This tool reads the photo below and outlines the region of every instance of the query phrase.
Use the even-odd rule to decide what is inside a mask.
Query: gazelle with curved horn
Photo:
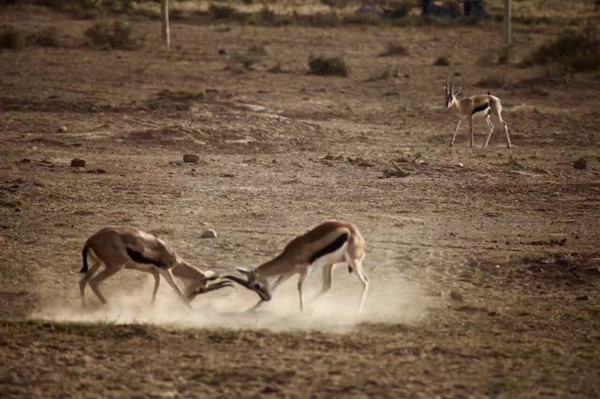
[[[295,274],[299,274],[298,287],[300,303],[300,310],[304,312],[303,286],[310,273],[317,268],[322,268],[323,276],[323,285],[318,297],[331,289],[332,277],[332,270],[335,264],[343,263],[347,264],[349,272],[355,272],[362,284],[362,291],[358,311],[362,313],[365,303],[369,285],[368,279],[363,271],[362,264],[365,254],[365,241],[356,226],[350,223],[339,221],[326,221],[303,235],[297,237],[287,244],[282,253],[273,259],[255,268],[247,269],[241,267],[235,268],[240,272],[245,275],[246,279],[229,275],[223,277],[239,284],[259,294],[260,300],[252,309],[256,309],[265,302],[271,300],[273,292],[276,288]]]
[[[455,97],[461,92],[461,87],[454,93],[454,77],[449,85],[448,77],[446,78],[445,93],[446,109],[452,109],[458,114],[459,118],[450,146],[453,146],[458,131],[463,119],[468,119],[470,124],[470,146],[474,146],[474,130],[473,123],[475,118],[485,118],[490,131],[486,141],[482,148],[487,147],[493,132],[494,127],[489,117],[494,117],[503,125],[506,135],[507,143],[507,147],[511,149],[511,144],[507,124],[501,117],[502,106],[499,98],[494,96],[488,91],[488,95],[476,95],[459,100]]]
[[[222,281],[208,285],[219,278],[213,271],[203,272],[188,263],[177,254],[172,247],[156,236],[131,227],[124,226],[103,228],[88,239],[85,244],[82,252],[83,266],[80,272],[85,274],[79,284],[82,301],[85,306],[85,288],[88,283],[97,297],[103,304],[107,303],[99,288],[99,284],[123,269],[134,269],[152,274],[155,282],[151,303],[154,303],[159,286],[161,274],[187,306],[196,295],[232,286],[230,282]],[[185,294],[181,289],[173,277],[181,278],[185,283]],[[104,265],[104,270],[94,276],[100,265]],[[92,259],[92,267],[88,266],[88,257]]]

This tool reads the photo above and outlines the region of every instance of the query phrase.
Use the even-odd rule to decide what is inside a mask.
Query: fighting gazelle
[[[159,286],[161,274],[187,305],[196,295],[220,289],[232,285],[230,282],[224,281],[217,282],[209,285],[209,282],[220,278],[213,272],[208,271],[204,273],[181,258],[167,243],[153,235],[131,227],[109,227],[101,229],[87,240],[82,251],[83,265],[80,273],[86,273],[79,283],[82,301],[85,306],[85,288],[88,283],[97,297],[104,304],[108,303],[99,290],[99,284],[123,269],[134,269],[152,274],[155,282],[151,303],[154,303]],[[173,277],[181,278],[185,283],[185,294],[181,289]],[[100,265],[104,265],[104,270],[94,276]],[[92,259],[92,266],[88,268],[88,257]]]
[[[494,117],[503,125],[506,135],[507,143],[507,147],[511,149],[511,144],[507,124],[501,117],[502,106],[499,98],[492,95],[489,91],[487,95],[476,95],[459,100],[455,97],[461,92],[461,87],[454,93],[454,79],[453,77],[450,85],[447,76],[446,81],[445,91],[446,109],[453,109],[458,114],[459,118],[450,146],[453,146],[459,128],[463,119],[468,119],[470,124],[470,146],[474,146],[474,130],[473,123],[475,118],[485,118],[490,130],[489,134],[485,143],[482,148],[487,147],[493,132],[494,127],[489,117]]]
[[[270,301],[274,290],[293,275],[299,274],[298,287],[300,303],[300,310],[304,311],[303,285],[311,272],[315,269],[321,267],[323,275],[323,286],[317,297],[322,295],[331,288],[332,280],[332,270],[335,264],[346,263],[350,272],[355,272],[362,284],[362,292],[358,312],[362,313],[365,304],[369,283],[362,267],[362,261],[365,255],[365,240],[355,225],[340,221],[326,221],[308,232],[293,239],[277,257],[257,267],[250,269],[239,267],[235,268],[246,276],[246,280],[235,276],[227,275],[222,278],[234,281],[258,294],[261,300],[251,309],[256,309],[266,301]]]

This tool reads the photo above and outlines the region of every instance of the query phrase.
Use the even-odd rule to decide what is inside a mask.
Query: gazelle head
[[[258,270],[254,269],[249,269],[241,267],[236,267],[236,270],[245,275],[247,279],[245,280],[241,278],[235,276],[227,275],[222,278],[228,279],[237,283],[257,293],[263,301],[270,301],[272,297],[271,291],[269,286],[259,278]]]
[[[456,92],[454,92],[454,76],[449,84],[449,79],[447,75],[445,89],[445,93],[446,109],[450,109],[454,104],[457,100],[456,101],[456,96],[460,93],[461,89],[461,87],[460,86]]]

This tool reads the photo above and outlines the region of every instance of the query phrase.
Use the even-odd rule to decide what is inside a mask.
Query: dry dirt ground
[[[487,61],[501,45],[501,26],[493,23],[480,26],[424,27],[351,26],[333,28],[243,26],[238,23],[198,23],[188,20],[173,23],[173,51],[159,49],[158,21],[134,19],[135,34],[145,36],[142,47],[131,51],[101,51],[84,45],[84,30],[94,22],[38,9],[1,9],[0,22],[34,30],[54,25],[60,32],[60,47],[0,52],[0,398],[171,397],[175,398],[242,397],[312,398],[350,397],[413,398],[600,398],[600,253],[599,78],[582,74],[561,80],[543,78],[545,70],[517,67],[519,59],[558,30],[554,25],[515,26],[515,43],[510,64]],[[233,288],[197,298],[188,312],[163,283],[156,308],[149,307],[152,284],[148,276],[126,270],[102,285],[111,306],[81,309],[77,287],[81,248],[86,238],[105,225],[133,225],[162,236],[197,267],[222,272],[267,261],[293,237],[327,219],[350,220],[360,228],[369,245],[364,265],[372,285],[364,317],[353,315],[361,286],[355,276],[337,269],[331,294],[300,315],[294,282],[289,282],[259,314],[241,313],[257,300],[254,294]],[[514,149],[506,149],[502,132],[497,130],[488,149],[481,150],[486,124],[477,124],[476,147],[469,148],[464,129],[453,148],[448,147],[456,120],[442,109],[445,74],[456,73],[465,96],[490,90],[502,99]],[[352,69],[348,78],[307,76],[308,55],[323,52],[342,54]],[[256,44],[267,51],[253,71],[227,70],[219,47],[234,55]],[[406,44],[408,56],[380,57],[390,39]],[[409,176],[385,178],[393,161]],[[200,154],[199,164],[182,164],[183,153]],[[432,65],[439,55],[450,55],[450,67]],[[217,229],[217,239],[200,239],[205,228]],[[307,282],[314,294],[320,285],[320,272]],[[585,157],[588,169],[574,170],[573,160]],[[69,167],[73,158],[85,159],[86,168]],[[268,72],[278,63],[284,73]]]

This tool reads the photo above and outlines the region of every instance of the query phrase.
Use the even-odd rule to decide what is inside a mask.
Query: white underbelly
[[[485,109],[485,110],[477,112],[472,115],[474,119],[479,119],[487,117],[490,113],[490,108]]]
[[[345,262],[345,254],[347,246],[347,242],[335,251],[327,254],[319,258],[313,263],[314,267],[327,266],[337,263]]]

